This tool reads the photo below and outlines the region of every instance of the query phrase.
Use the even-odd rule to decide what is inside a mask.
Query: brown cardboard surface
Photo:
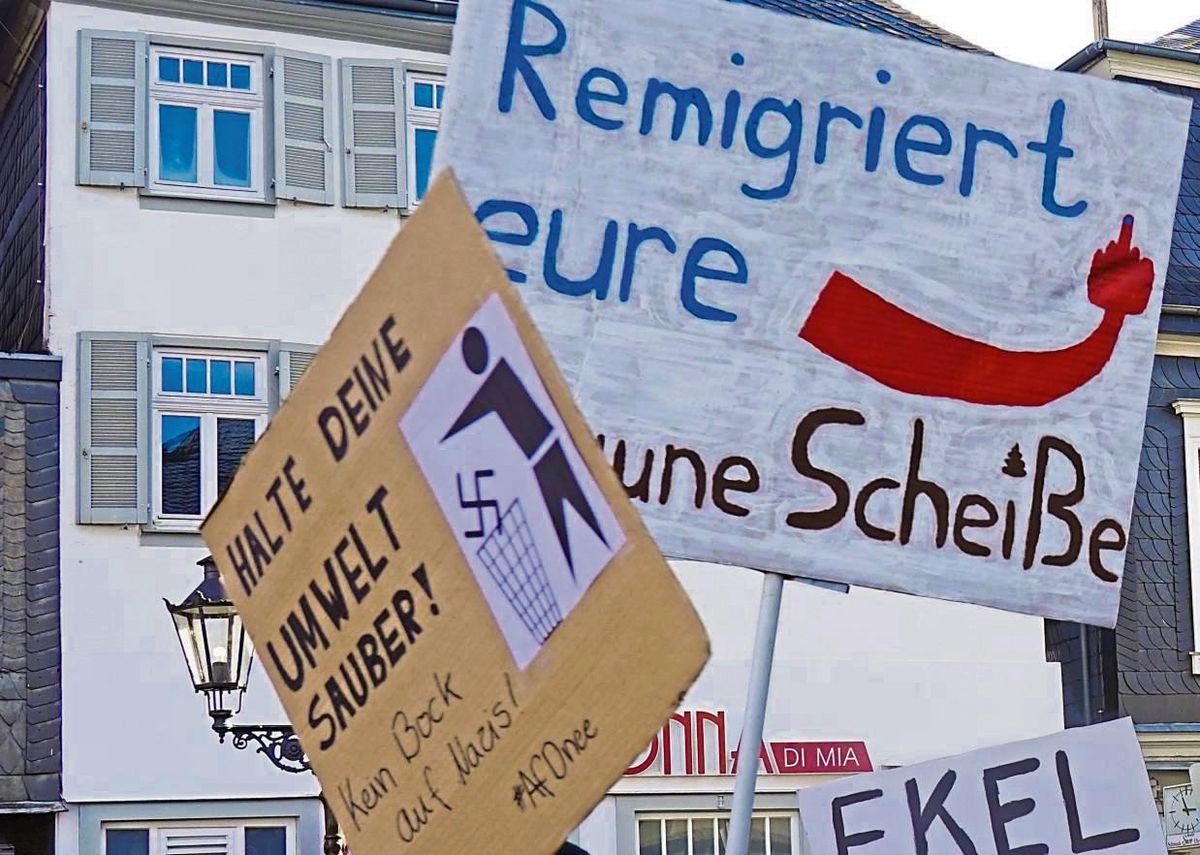
[[[477,851],[533,855],[552,852],[604,794],[671,712],[708,657],[708,641],[698,617],[604,459],[541,339],[450,175],[443,173],[410,219],[202,527],[201,531],[352,848],[357,855],[395,852],[444,853]],[[520,670],[398,424],[425,381],[478,308],[498,293],[570,435],[624,533],[624,543],[528,666]],[[339,463],[320,428],[320,413],[336,407],[351,430]],[[332,579],[346,602],[339,628],[328,614]],[[363,385],[364,355],[387,376]]]

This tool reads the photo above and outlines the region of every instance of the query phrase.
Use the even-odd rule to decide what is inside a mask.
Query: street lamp
[[[290,725],[230,724],[229,720],[240,712],[253,658],[253,647],[234,605],[228,598],[213,557],[209,555],[197,563],[204,571],[203,581],[179,605],[173,605],[164,598],[164,603],[174,623],[194,690],[205,695],[213,729],[222,743],[229,734],[235,748],[243,749],[252,744],[279,769],[291,773],[310,772],[312,767]],[[341,851],[337,823],[322,793],[326,832],[323,850],[326,855],[338,855]]]
[[[195,691],[206,696],[213,727],[223,741],[229,728],[228,719],[241,710],[243,696],[247,686],[253,654],[252,646],[248,640],[241,619],[232,603],[228,599],[214,560],[209,555],[197,563],[205,570],[201,584],[177,607],[164,599],[164,603],[174,622]]]

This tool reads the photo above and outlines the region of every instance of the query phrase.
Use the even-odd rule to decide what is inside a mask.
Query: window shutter
[[[334,205],[332,65],[329,57],[288,51],[277,51],[273,65],[276,198],[327,205]]]
[[[231,855],[234,851],[234,829],[217,827],[172,827],[159,830],[160,841],[159,852],[163,855]]]
[[[78,508],[79,523],[149,523],[149,366],[150,352],[148,336],[128,334],[81,333],[79,352],[79,455]]]
[[[340,61],[344,152],[345,205],[349,207],[390,208],[407,208],[406,159],[404,155],[405,135],[404,86],[400,63],[386,60],[345,59]]]
[[[146,164],[147,38],[144,34],[101,31],[80,31],[79,38],[78,150],[77,179],[79,184],[128,187],[145,187]]]
[[[311,345],[284,343],[280,351],[280,368],[279,372],[280,394],[280,400],[286,400],[295,389],[300,379],[312,362],[320,346]]]

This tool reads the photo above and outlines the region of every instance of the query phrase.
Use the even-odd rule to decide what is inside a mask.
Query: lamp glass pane
[[[199,628],[189,616],[175,611],[172,615],[181,644],[193,686],[197,687],[201,684],[207,682],[206,661],[201,650],[201,640],[198,636]]]
[[[231,659],[231,663],[236,670],[238,685],[244,689],[248,684],[249,674],[253,657],[253,646],[250,638],[244,628],[239,615],[235,622],[236,631],[235,636],[236,642],[234,646],[235,655]]]
[[[215,613],[206,609],[205,624],[208,659],[211,669],[211,679],[214,684],[229,684],[235,682],[230,665],[231,658],[230,627],[232,619],[224,608]]]

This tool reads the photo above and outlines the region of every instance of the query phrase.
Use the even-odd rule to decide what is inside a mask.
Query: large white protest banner
[[[473,0],[460,9],[437,160],[453,167],[604,447],[666,553],[1111,625],[1115,619],[1161,293],[1191,103],[1140,87],[1051,72],[794,18],[719,0]]]
[[[812,855],[955,855],[985,853],[1032,855],[1093,852],[1108,855],[1166,855],[1163,832],[1131,721],[1125,719],[892,770],[853,777],[798,792],[802,824]]]

